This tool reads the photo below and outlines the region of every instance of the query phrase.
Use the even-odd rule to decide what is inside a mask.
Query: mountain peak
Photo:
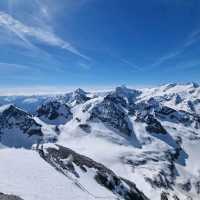
[[[200,86],[199,83],[195,82],[188,82],[187,85],[189,85],[195,88],[198,88]]]
[[[29,113],[25,111],[20,108],[19,108],[12,104],[6,104],[8,105],[4,105],[0,107],[0,114],[7,112],[11,113],[15,112],[19,113],[18,112],[22,113],[23,116],[24,114],[31,115]]]
[[[83,90],[84,89],[79,88],[74,91],[75,94],[86,95],[88,93]]]
[[[8,104],[0,106],[0,113],[2,113],[6,110],[7,110],[14,105],[11,104]]]
[[[124,85],[117,87],[116,88],[114,92],[114,94],[120,97],[124,98],[129,102],[133,102],[135,99],[140,93],[140,91],[134,89],[128,88]]]

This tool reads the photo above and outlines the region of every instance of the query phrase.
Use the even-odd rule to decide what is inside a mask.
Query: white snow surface
[[[1,113],[8,109],[11,105],[12,104],[8,104],[6,105],[0,106],[0,113]]]
[[[92,194],[102,197],[102,199],[108,200],[117,199],[114,195],[103,187],[97,184],[92,178],[94,174],[85,175],[82,180],[82,184],[85,184],[88,190],[92,193],[90,194],[80,189],[73,181],[69,179],[65,176],[57,171],[50,165],[40,158],[39,154],[31,150],[17,149],[9,149],[5,148],[0,150],[0,188],[1,192],[8,194],[13,194],[19,196],[25,200],[50,200],[55,199],[60,200],[64,200],[68,199],[73,200],[92,200],[96,199]]]
[[[199,102],[200,96],[200,87],[198,84],[194,83],[188,83],[186,84],[166,84],[161,86],[150,88],[146,88],[140,89],[142,93],[139,98],[139,101],[143,100],[147,100],[152,97],[156,98],[157,100],[161,102],[165,105],[175,109],[176,110],[184,110],[190,112],[194,112],[189,105],[191,101],[192,102],[194,109],[196,113],[200,114],[200,100]],[[176,103],[176,98],[180,98],[180,101]]]

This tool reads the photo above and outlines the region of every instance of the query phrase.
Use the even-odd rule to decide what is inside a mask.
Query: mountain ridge
[[[9,114],[16,125],[19,126],[18,119],[13,117],[15,112],[25,112],[25,120],[27,116],[37,124],[40,128],[41,132],[45,137],[33,142],[34,149],[38,149],[40,145],[46,145],[46,143],[53,143],[65,147],[90,158],[110,169],[121,177],[135,183],[138,189],[144,193],[149,199],[160,200],[183,200],[189,198],[195,200],[199,199],[200,191],[200,180],[198,154],[198,146],[200,143],[200,86],[195,83],[189,83],[187,84],[169,84],[154,88],[148,89],[131,89],[124,86],[118,87],[112,91],[99,94],[86,92],[80,89],[64,95],[50,97],[46,97],[43,102],[38,101],[38,104],[33,111],[29,113],[16,108],[16,106],[12,105],[13,113]],[[8,106],[2,106],[0,109],[3,114]],[[55,120],[55,119],[65,116],[66,121]],[[6,123],[7,117],[0,119]],[[43,108],[39,115],[36,113]],[[17,99],[17,104],[22,104]],[[3,150],[6,144],[3,144]]]

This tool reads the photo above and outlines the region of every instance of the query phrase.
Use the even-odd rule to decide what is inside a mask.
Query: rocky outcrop
[[[0,200],[24,200],[19,197],[14,195],[8,195],[1,193],[0,194]]]
[[[16,107],[13,105],[8,105],[3,107],[0,107],[0,144],[9,147],[21,148],[25,148],[30,149],[35,144],[46,142],[55,142],[57,139],[57,135],[56,131],[50,128],[48,129],[48,133],[43,134],[43,128],[39,121],[35,117],[21,109]]]
[[[169,198],[169,193],[165,192],[162,192],[161,195],[161,200],[169,200],[169,199],[168,196]]]
[[[198,180],[195,184],[195,189],[197,194],[200,194],[200,180]]]
[[[64,124],[72,118],[72,114],[70,110],[70,107],[63,103],[56,100],[52,100],[54,101],[49,101],[43,104],[38,108],[37,112],[37,116],[42,120],[50,124],[61,125],[59,124]]]
[[[69,174],[71,174],[70,178],[74,177],[76,181],[76,184],[83,188],[85,187],[79,183],[79,179],[81,179],[81,172],[77,171],[77,167],[84,173],[91,173],[91,171],[96,172],[95,176],[90,178],[94,178],[97,183],[111,191],[115,195],[120,197],[125,200],[148,200],[148,198],[141,192],[136,188],[135,184],[129,181],[118,176],[112,171],[101,164],[96,162],[88,157],[82,155],[75,152],[70,149],[57,145],[54,147],[40,147],[39,152],[40,156],[55,168],[69,178]]]
[[[79,124],[79,128],[80,128],[87,133],[91,133],[91,126],[87,124]]]
[[[184,191],[186,192],[190,192],[192,188],[192,184],[191,184],[190,180],[187,180],[187,182],[179,184],[180,188]]]
[[[151,120],[149,121],[159,127],[161,124],[159,125],[160,122],[158,120],[169,121],[175,123],[180,123],[187,127],[191,126],[192,127],[196,129],[199,129],[200,127],[200,117],[198,114],[192,113],[187,112],[182,110],[176,110],[167,106],[165,106],[161,104],[156,100],[153,97],[146,102],[141,102],[135,105],[135,112],[138,117],[139,115],[138,119],[142,121],[147,122],[144,118],[146,117]],[[151,132],[151,128],[150,126],[150,130]]]
[[[113,93],[115,95],[124,99],[129,105],[134,103],[137,98],[141,93],[141,91],[133,89],[130,89],[125,86],[119,86],[121,87],[117,87]]]
[[[150,114],[148,114],[144,116],[142,115],[138,115],[136,119],[136,121],[142,122],[147,124],[146,129],[149,133],[165,134],[167,133],[167,132],[160,122],[152,115]]]
[[[177,111],[173,109],[166,106],[162,106],[160,109],[155,112],[155,116],[163,120],[170,121],[174,123],[180,123],[187,127],[190,126],[191,126],[196,129],[199,129],[200,127],[200,116],[198,114],[190,113],[185,111],[179,110],[181,111]]]
[[[5,128],[6,129],[19,128],[23,133],[28,135],[29,136],[37,135],[38,136],[42,136],[41,125],[38,124],[34,119],[32,115],[12,105],[10,105],[4,109],[0,114],[0,131],[3,132]]]
[[[79,88],[73,92],[69,93],[67,93],[64,97],[64,101],[67,105],[72,106],[72,107],[77,105],[80,104],[84,103],[89,100],[90,100],[90,97],[87,96],[87,92],[86,92],[83,90]]]
[[[89,121],[98,121],[98,120],[102,122],[106,125],[111,128],[113,128],[126,135],[126,136],[130,136],[132,132],[132,129],[130,125],[129,119],[127,113],[124,109],[123,105],[126,105],[126,103],[123,98],[119,97],[115,97],[112,95],[107,95],[102,102],[99,103],[94,106],[90,111],[90,116]]]

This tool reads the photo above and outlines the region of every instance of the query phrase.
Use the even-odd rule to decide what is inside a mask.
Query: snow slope
[[[102,121],[91,122],[89,119],[92,108],[99,105],[104,100],[100,97],[89,101],[76,107],[72,110],[74,118],[64,126],[60,126],[60,134],[58,138],[58,143],[82,153],[94,159],[110,168],[119,175],[128,179],[136,183],[139,189],[143,191],[150,199],[160,200],[163,192],[169,193],[168,199],[181,199],[192,198],[196,200],[199,198],[198,188],[199,180],[199,174],[200,166],[197,160],[199,142],[200,136],[200,132],[199,128],[194,128],[192,123],[187,125],[182,122],[178,122],[170,119],[168,115],[163,118],[157,119],[166,131],[166,134],[153,133],[149,133],[146,128],[147,124],[142,121],[138,121],[136,116],[129,115],[129,120],[133,128],[133,132],[131,136],[127,137],[114,128],[108,126]],[[187,174],[190,174],[192,167],[189,166],[193,166],[193,175],[189,179],[191,182],[191,190],[185,191],[185,184],[188,180]],[[143,98],[142,94],[137,97],[138,103],[149,100],[153,95],[151,93]],[[90,134],[79,128],[80,123],[87,124],[91,129]],[[166,102],[159,101],[156,105],[149,101],[149,105],[153,107],[150,112],[154,113],[154,108],[156,109],[160,102],[163,105],[167,105]],[[104,112],[108,115],[110,107],[109,103],[99,112]],[[185,113],[178,113],[175,115],[184,117]],[[182,89],[188,96],[191,94]],[[175,91],[180,93],[176,87]],[[177,142],[181,139],[182,143]],[[126,100],[128,95],[126,91]],[[127,113],[126,108],[124,108]]]
[[[174,83],[176,84],[168,84],[157,87],[141,89],[141,95],[139,99],[139,101],[144,100],[148,100],[148,99],[153,97],[167,106],[168,106],[175,109],[188,111],[189,112],[194,112],[200,114],[200,88],[199,84],[195,83],[179,84]]]
[[[38,153],[31,150],[17,149],[9,149],[5,148],[0,150],[0,188],[1,192],[9,194],[14,194],[21,197],[25,200],[50,200],[55,199],[64,200],[68,199],[75,200],[88,200],[97,199],[90,194],[82,190],[71,180],[67,178],[62,174],[57,171],[40,157]],[[88,190],[102,198],[106,200],[111,199],[117,199],[114,195],[103,187],[98,185],[98,184],[87,177],[84,177],[83,181],[87,186]]]

